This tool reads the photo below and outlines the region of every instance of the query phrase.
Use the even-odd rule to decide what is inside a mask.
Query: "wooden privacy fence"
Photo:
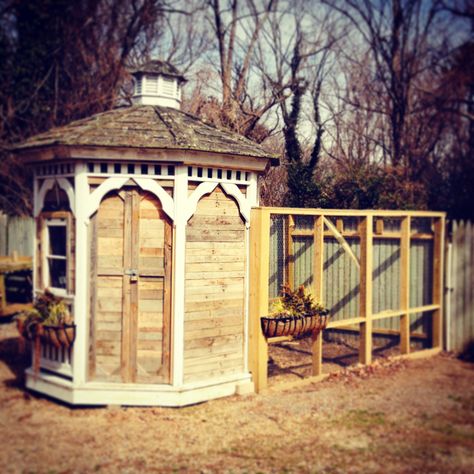
[[[6,256],[11,255],[15,252],[19,255],[32,257],[34,245],[33,241],[35,230],[34,219],[27,217],[8,216],[0,213],[0,255]]]
[[[302,284],[311,289],[314,296],[330,309],[331,318],[328,328],[357,329],[359,336],[359,361],[364,364],[372,363],[373,332],[386,332],[399,335],[401,354],[409,354],[412,349],[412,338],[421,336],[434,351],[442,349],[443,335],[442,310],[445,213],[439,212],[366,210],[362,211],[278,208],[256,208],[252,210],[251,223],[249,350],[249,364],[257,391],[267,387],[268,344],[283,341],[289,338],[265,339],[260,326],[260,318],[268,314],[271,300],[277,297],[283,283],[295,287]],[[322,375],[322,333],[312,340],[313,375]]]
[[[458,352],[466,350],[468,345],[474,343],[474,222],[466,221],[453,221],[451,250],[448,254],[450,258],[447,279],[447,287],[448,293],[446,307],[448,332],[447,337],[447,349]]]

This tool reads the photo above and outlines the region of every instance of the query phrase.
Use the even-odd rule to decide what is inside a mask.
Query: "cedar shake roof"
[[[247,156],[271,160],[277,163],[277,157],[269,153],[261,146],[240,135],[214,127],[191,115],[174,108],[145,105],[135,105],[130,107],[119,108],[92,116],[88,118],[72,122],[65,126],[54,128],[44,133],[36,135],[13,147],[16,152],[25,151],[29,149],[59,145],[65,146],[98,147],[104,147],[111,148],[116,147],[176,150],[189,150],[241,156]]]
[[[131,71],[133,75],[138,75],[149,74],[156,75],[160,74],[171,77],[175,77],[179,79],[184,82],[186,80],[176,67],[169,63],[164,61],[158,60],[152,60]]]

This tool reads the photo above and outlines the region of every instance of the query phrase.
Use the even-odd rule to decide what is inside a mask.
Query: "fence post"
[[[268,313],[269,301],[269,291],[270,235],[270,211],[259,208],[251,209],[250,244],[250,277],[249,312],[249,369],[252,374],[256,392],[259,392],[267,387],[268,344],[261,330],[260,317]]]
[[[433,268],[433,304],[439,305],[439,308],[433,312],[432,327],[433,325],[432,338],[432,344],[433,348],[443,348],[443,320],[442,316],[443,300],[444,254],[445,217],[439,217],[434,219],[434,233],[433,256],[434,261]]]
[[[362,218],[359,225],[360,239],[360,316],[366,318],[364,322],[360,324],[360,336],[359,359],[360,363],[365,364],[371,364],[372,360],[372,310],[373,288],[373,281],[372,277],[373,269],[373,216],[369,215]]]
[[[323,274],[324,252],[324,219],[322,215],[315,217],[313,241],[313,281],[314,295],[317,301],[322,302],[323,296]],[[316,376],[322,374],[322,347],[323,333],[321,330],[312,340],[312,373]]]
[[[295,228],[295,224],[293,215],[288,215],[286,221],[286,235],[285,258],[285,283],[292,289],[294,289],[294,274],[295,260],[294,251],[293,236],[292,234]]]
[[[408,311],[400,317],[400,348],[401,354],[408,354],[410,351],[410,316],[408,312],[410,303],[410,246],[411,220],[410,216],[407,216],[402,219],[401,226],[400,253],[400,310]]]

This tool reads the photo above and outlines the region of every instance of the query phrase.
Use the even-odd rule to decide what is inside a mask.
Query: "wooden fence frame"
[[[432,312],[432,348],[422,352],[433,353],[439,352],[443,345],[443,307],[445,228],[446,213],[442,212],[414,211],[304,209],[303,209],[259,207],[251,210],[250,243],[250,290],[249,313],[249,369],[252,373],[256,392],[267,388],[268,344],[288,340],[289,337],[266,339],[261,331],[260,318],[268,314],[269,302],[270,236],[271,215],[289,216],[287,221],[290,233],[294,228],[294,216],[314,216],[315,221],[312,233],[314,241],[313,266],[314,278],[313,295],[322,301],[323,290],[324,236],[325,225],[347,252],[351,253],[342,231],[342,217],[356,217],[360,219],[358,232],[352,235],[360,238],[360,258],[358,262],[360,274],[360,304],[358,317],[328,322],[327,329],[359,325],[360,344],[359,349],[359,361],[363,364],[372,364],[373,321],[388,318],[400,317],[400,350],[402,355],[410,355],[410,315],[422,312]],[[383,237],[400,239],[400,308],[396,310],[387,310],[374,314],[372,308],[374,219],[376,223],[375,230],[377,238]],[[433,239],[433,281],[432,304],[411,308],[409,304],[410,298],[409,286],[410,272],[410,243],[412,239]],[[312,362],[313,376],[322,376],[322,332],[312,339]],[[411,219],[417,217],[433,219],[432,234],[414,234],[411,230]],[[384,232],[382,217],[401,218],[400,232]],[[290,263],[285,269],[287,281],[291,281],[294,268]],[[336,218],[336,225],[332,224],[330,217]],[[287,245],[291,250],[291,238]]]

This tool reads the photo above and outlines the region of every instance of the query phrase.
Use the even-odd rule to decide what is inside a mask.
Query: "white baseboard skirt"
[[[175,387],[168,385],[120,384],[91,382],[76,386],[69,380],[47,373],[42,372],[35,374],[30,368],[26,373],[26,387],[29,389],[73,405],[114,405],[137,406],[160,406],[179,407],[237,394],[242,395],[254,392],[254,385],[250,374],[235,375],[222,379]]]

